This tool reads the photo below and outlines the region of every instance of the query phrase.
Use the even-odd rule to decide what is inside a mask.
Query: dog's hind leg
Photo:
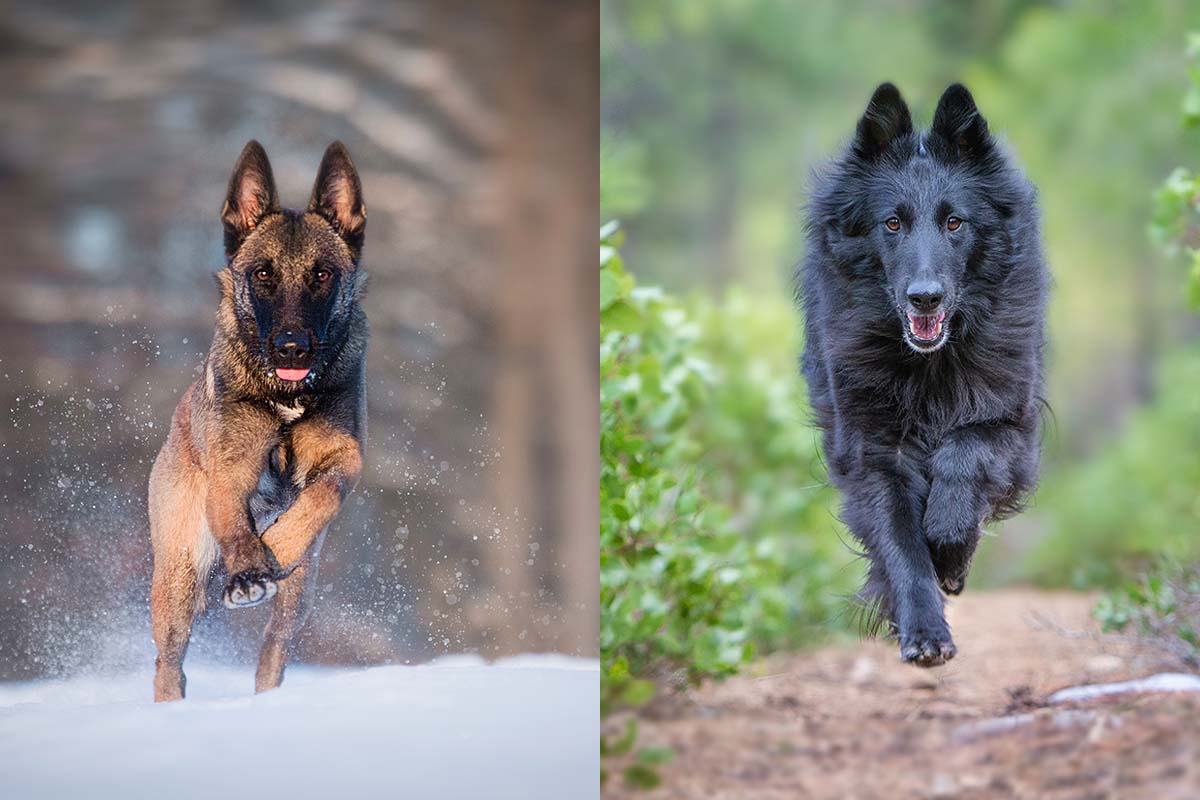
[[[255,690],[261,692],[278,687],[281,683],[294,638],[304,624],[311,610],[318,575],[319,551],[325,535],[322,531],[298,567],[278,584],[278,591],[273,601],[272,615],[267,627],[256,673]]]
[[[199,471],[183,464],[169,442],[157,460],[151,474],[149,503],[154,565],[150,596],[152,631],[157,650],[154,696],[156,702],[183,699],[187,680],[182,669],[194,617],[204,602],[204,587],[217,554],[217,546],[204,521],[205,483]]]
[[[874,637],[880,634],[892,619],[892,611],[890,607],[891,591],[883,565],[867,551],[863,556],[868,562],[867,574],[864,584],[855,597],[855,606],[853,610],[853,617],[862,636]]]

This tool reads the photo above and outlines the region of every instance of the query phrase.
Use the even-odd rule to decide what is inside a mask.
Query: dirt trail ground
[[[1128,643],[1101,636],[1088,616],[1094,597],[1018,589],[967,594],[951,603],[949,614],[960,654],[948,666],[928,671],[901,664],[892,644],[865,642],[764,662],[735,679],[701,688],[640,724],[640,745],[670,745],[677,757],[662,769],[663,786],[652,792],[628,792],[614,775],[604,797],[761,799],[834,798],[865,800],[873,798],[1044,798],[1054,800],[1093,798],[1200,798],[1200,697],[1196,694],[1128,694],[1090,702],[1047,706],[1046,697],[1059,688],[1138,677],[1171,668],[1152,654],[1135,651]]]

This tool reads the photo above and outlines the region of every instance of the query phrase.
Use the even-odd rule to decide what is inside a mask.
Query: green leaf
[[[656,788],[662,784],[661,776],[653,766],[639,763],[627,767],[623,773],[626,783],[633,788],[647,790]]]
[[[648,765],[657,765],[667,763],[673,759],[675,755],[674,749],[668,747],[647,747],[639,750],[636,757],[637,762]]]
[[[641,313],[626,300],[616,300],[601,312],[600,319],[602,333],[607,330],[626,334],[635,333],[643,329],[644,323]]]
[[[623,522],[629,521],[633,515],[627,504],[623,501],[612,501],[609,505],[610,510],[617,519]]]
[[[1188,127],[1195,127],[1200,121],[1200,89],[1194,87],[1187,92],[1182,107],[1182,113],[1184,125]]]
[[[599,285],[600,291],[600,310],[603,311],[611,306],[622,295],[622,283],[619,277],[611,272],[603,269],[600,273]]]
[[[1189,307],[1194,311],[1200,312],[1200,250],[1194,250],[1192,253],[1192,262],[1188,273],[1187,284],[1187,295]]]
[[[637,707],[643,705],[653,697],[656,691],[656,687],[653,681],[647,680],[634,680],[626,687],[621,696],[621,703],[626,706],[631,707]]]

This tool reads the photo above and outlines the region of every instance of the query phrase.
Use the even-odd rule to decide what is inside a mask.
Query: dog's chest
[[[293,423],[302,418],[306,410],[304,403],[300,400],[295,400],[288,404],[277,402],[272,404],[276,414],[283,423],[288,424]]]

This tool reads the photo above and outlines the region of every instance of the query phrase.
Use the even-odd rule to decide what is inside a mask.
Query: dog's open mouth
[[[310,369],[304,368],[276,368],[275,372],[278,378],[285,381],[296,382],[304,380],[310,374]]]
[[[925,315],[906,313],[907,329],[907,342],[916,350],[926,352],[934,350],[941,346],[944,342],[946,331],[946,313],[943,309],[935,314]]]

